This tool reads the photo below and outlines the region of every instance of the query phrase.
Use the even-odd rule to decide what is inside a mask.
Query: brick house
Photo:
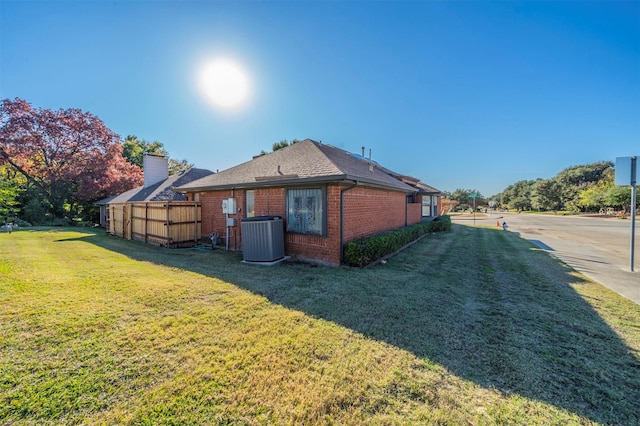
[[[281,216],[284,220],[286,254],[301,260],[337,266],[342,263],[342,249],[345,243],[384,231],[417,223],[438,216],[440,211],[440,192],[414,178],[395,173],[374,162],[332,146],[307,139],[274,152],[255,157],[250,161],[180,186],[175,190],[186,193],[189,200],[201,202],[202,236],[213,234],[219,235],[230,249],[242,250],[241,219],[258,216]],[[235,205],[232,213],[223,213],[222,202],[233,197]]]

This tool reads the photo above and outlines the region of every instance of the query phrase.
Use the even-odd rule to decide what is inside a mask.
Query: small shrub
[[[12,221],[12,222],[20,227],[31,227],[32,225],[31,223],[21,219],[17,218]]]
[[[48,219],[39,223],[40,225],[56,227],[65,227],[73,225],[73,222],[69,220],[66,218],[46,218]]]
[[[46,221],[47,214],[47,210],[44,204],[40,200],[36,199],[32,199],[24,206],[23,210],[23,214],[26,221],[36,224],[40,224]]]
[[[432,221],[408,226],[394,230],[388,231],[358,240],[347,243],[344,247],[344,261],[347,266],[361,267],[365,266],[372,262],[396,251],[408,244],[416,240],[427,233],[448,231],[451,227],[451,220],[449,216],[441,216],[436,218]]]

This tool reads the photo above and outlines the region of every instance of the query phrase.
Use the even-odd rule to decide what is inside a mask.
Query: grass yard
[[[0,234],[0,424],[232,424],[236,425],[487,424],[640,424],[640,307],[578,274],[514,234],[491,228],[476,228],[454,225],[452,232],[429,236],[382,265],[362,270],[288,264],[271,267],[244,265],[238,253],[191,249],[170,250],[105,236],[102,230],[40,229]]]

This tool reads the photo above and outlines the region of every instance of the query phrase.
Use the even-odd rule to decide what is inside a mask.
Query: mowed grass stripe
[[[293,264],[266,269],[240,264],[238,254],[195,250],[169,250],[107,237],[98,231],[44,230],[0,235],[0,255],[11,276],[0,276],[0,420],[17,424],[101,423],[138,424],[549,424],[634,423],[639,411],[637,383],[640,313],[637,306],[585,279],[509,232],[455,226],[451,233],[430,236],[381,266],[365,270],[349,270]]]

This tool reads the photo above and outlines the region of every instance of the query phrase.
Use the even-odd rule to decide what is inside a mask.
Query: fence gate
[[[127,209],[125,204],[119,204],[115,205],[109,205],[109,223],[108,232],[119,237],[128,239],[129,238],[127,230],[127,217],[126,213]]]

